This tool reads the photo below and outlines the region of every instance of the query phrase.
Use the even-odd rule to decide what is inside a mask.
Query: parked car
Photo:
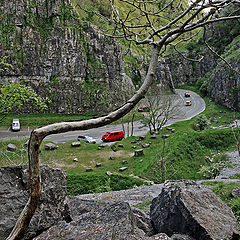
[[[149,112],[150,110],[150,108],[148,107],[140,107],[139,109],[138,107],[138,112]]]
[[[185,104],[187,106],[191,106],[192,105],[191,101],[186,101]]]
[[[96,139],[93,138],[89,136],[78,136],[77,140],[80,141],[84,141],[88,143],[94,143],[95,144],[96,143]]]
[[[19,119],[14,119],[13,118],[11,127],[12,131],[20,131],[20,123]]]
[[[123,131],[111,131],[113,132],[108,132],[104,135],[102,137],[102,141],[106,142],[107,141],[111,141],[122,140],[124,138],[124,134]]]
[[[185,97],[190,97],[190,93],[186,92],[185,95]]]

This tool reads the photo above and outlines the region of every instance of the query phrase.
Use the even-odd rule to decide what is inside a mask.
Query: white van
[[[12,127],[11,125],[12,131],[20,131],[20,123],[19,119],[13,119],[12,122]]]

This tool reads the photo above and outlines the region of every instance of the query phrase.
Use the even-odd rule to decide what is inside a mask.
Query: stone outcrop
[[[112,239],[121,240],[211,240],[229,239],[234,240],[239,239],[236,220],[231,211],[212,191],[201,186],[192,181],[170,181],[163,184],[149,186],[144,186],[137,189],[127,190],[113,192],[75,196],[66,196],[66,175],[61,169],[53,169],[47,166],[41,166],[42,188],[42,193],[38,208],[31,221],[23,240],[35,239],[36,240],[108,240]],[[27,166],[0,167],[0,179],[1,183],[0,188],[0,239],[6,239],[15,223],[28,198],[27,186],[28,175]],[[155,197],[151,206],[151,219],[148,213],[132,206],[138,203],[147,201]],[[161,190],[163,191],[156,197]]]
[[[0,30],[1,37],[0,46],[0,56],[7,56],[7,62],[11,63],[14,67],[8,72],[2,72],[0,75],[0,84],[11,81],[20,81],[30,86],[43,97],[47,96],[51,100],[50,107],[50,111],[60,113],[78,113],[84,111],[107,111],[120,105],[135,89],[131,81],[125,74],[123,64],[121,48],[119,44],[113,40],[104,36],[97,27],[93,26],[83,21],[73,8],[69,0],[44,0],[28,1],[19,0],[17,4],[12,0],[3,0],[0,4]],[[35,111],[34,107],[32,110],[26,107],[26,111]]]
[[[31,221],[24,239],[31,239],[40,233],[56,223],[60,220],[65,220],[64,213],[65,206],[64,202],[66,194],[66,175],[61,169],[53,169],[47,166],[41,166],[42,192],[38,208]],[[15,224],[17,219],[25,205],[28,199],[28,166],[12,166],[10,167],[4,167],[0,168],[0,209],[1,207],[0,216],[0,239],[2,240],[7,238]]]
[[[159,233],[163,232],[170,236],[174,233],[186,234],[198,240],[210,240],[233,239],[239,239],[238,224],[230,208],[225,204],[210,190],[192,181],[167,181],[165,184],[160,195],[152,201],[152,204],[150,208],[150,214],[154,227]]]

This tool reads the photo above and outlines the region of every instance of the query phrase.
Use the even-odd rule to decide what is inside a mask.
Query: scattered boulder
[[[138,148],[134,145],[134,146],[131,147],[134,149]]]
[[[144,161],[142,159],[138,161],[141,163]]]
[[[133,144],[137,143],[137,141],[135,140],[130,142]]]
[[[151,135],[150,139],[156,139],[156,135],[154,134],[155,135]]]
[[[139,138],[140,140],[144,140],[145,138],[145,136],[140,136]]]
[[[114,160],[116,158],[112,156],[111,157],[110,155],[109,160]]]
[[[164,232],[171,237],[175,233],[186,234],[198,240],[210,240],[233,239],[239,239],[238,224],[230,208],[222,201],[209,189],[197,184],[193,181],[189,181],[167,181],[164,185],[161,193],[157,198],[153,199],[150,209],[150,214],[154,227],[159,233]]]
[[[79,161],[78,158],[74,158],[73,160],[74,162],[78,162]]]
[[[134,152],[134,156],[143,156],[144,154],[143,149],[138,149],[140,150],[135,150]]]
[[[173,128],[167,127],[166,130],[171,131],[172,129]]]
[[[124,171],[128,169],[128,167],[123,167],[119,168],[119,171]]]
[[[99,145],[97,149],[100,150],[102,149]]]
[[[124,147],[123,144],[118,144],[118,145],[119,148],[123,148]]]
[[[172,134],[173,133],[177,131],[174,129],[171,130]]]
[[[127,160],[123,160],[122,163],[123,164],[128,164],[128,161]]]
[[[16,146],[15,145],[10,143],[10,144],[7,145],[7,150],[10,151],[16,151]]]
[[[165,139],[170,137],[170,135],[169,134],[165,134],[161,136],[163,137],[161,138]]]
[[[64,201],[66,196],[66,176],[65,172],[59,169],[54,169],[42,164],[40,168],[41,173],[42,189],[41,197],[36,211],[31,221],[27,231],[24,237],[25,240],[34,238],[37,233],[41,232],[55,224],[59,221],[64,220],[63,214],[65,207]],[[14,226],[22,210],[25,206],[28,200],[28,166],[26,165],[19,166],[1,167],[0,170],[0,209],[1,207],[0,216],[0,239],[6,239]]]
[[[142,144],[142,147],[145,148],[149,148],[150,146],[150,144],[146,143],[147,144]]]
[[[99,167],[103,165],[100,163],[96,163],[96,167]]]
[[[52,143],[47,143],[46,145],[45,143],[45,147],[44,145],[45,150],[54,150],[58,148],[58,146]]]
[[[78,141],[79,142],[72,142],[71,146],[74,147],[80,147],[81,145],[82,144]]]
[[[231,194],[233,197],[237,197],[240,196],[240,187],[236,186],[232,191]]]
[[[86,172],[89,172],[94,170],[91,168],[86,168]]]
[[[107,170],[106,175],[111,176],[113,175],[112,172],[108,171]]]

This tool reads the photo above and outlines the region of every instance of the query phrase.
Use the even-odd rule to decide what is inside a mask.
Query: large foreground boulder
[[[63,216],[64,210],[64,200],[66,196],[66,175],[61,169],[53,169],[47,166],[41,166],[42,192],[38,207],[31,221],[24,239],[31,239],[59,221],[65,219]],[[1,167],[0,170],[0,231],[0,239],[6,239],[14,226],[17,219],[25,205],[28,199],[28,166],[12,166],[10,167]]]
[[[68,240],[72,239],[77,240],[109,240],[113,239],[118,240],[146,240],[147,238],[144,232],[136,227],[135,218],[132,212],[131,208],[128,203],[122,202],[110,204],[97,204],[90,201],[90,205],[86,208],[82,206],[77,210],[84,214],[79,215],[74,209],[74,216],[72,215],[74,220],[69,223],[62,221],[58,224],[52,227],[47,231],[35,238],[35,240]],[[93,212],[87,208],[92,205],[93,207]]]
[[[197,240],[217,240],[230,239],[235,240],[240,239],[237,222],[230,208],[222,201],[210,190],[202,186],[197,184],[193,181],[167,181],[165,184],[160,195],[154,199],[150,208],[150,216],[156,230],[160,233],[165,232],[169,237],[176,233],[186,234],[191,236]]]

